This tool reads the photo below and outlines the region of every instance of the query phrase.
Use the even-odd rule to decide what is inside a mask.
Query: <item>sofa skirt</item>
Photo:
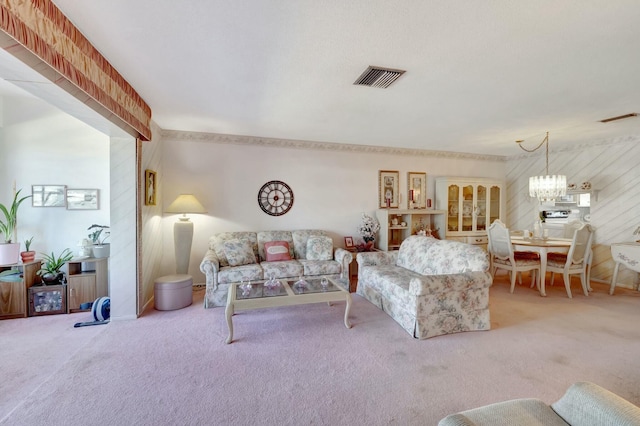
[[[489,293],[489,288],[472,288],[462,291],[454,291],[429,295],[415,296],[415,303],[400,303],[385,297],[373,287],[364,285],[358,287],[358,293],[385,312],[413,337],[419,339],[424,339],[446,334],[469,331],[490,330]]]

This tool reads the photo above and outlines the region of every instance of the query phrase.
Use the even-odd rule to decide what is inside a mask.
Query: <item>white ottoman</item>
[[[154,299],[155,309],[160,310],[174,310],[183,308],[192,304],[192,288],[193,284],[191,275],[179,274],[177,275],[169,275],[161,277],[155,280],[154,289]]]

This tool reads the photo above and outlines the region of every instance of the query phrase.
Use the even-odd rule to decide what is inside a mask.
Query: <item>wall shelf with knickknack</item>
[[[406,210],[398,209],[378,209],[375,216],[380,224],[379,236],[377,240],[377,248],[384,251],[398,250],[402,242],[411,235],[415,235],[419,230],[429,229],[433,231],[437,231],[439,238],[444,239],[447,231],[438,228],[435,218],[440,216],[444,217],[447,212],[442,210],[422,209],[410,209]]]

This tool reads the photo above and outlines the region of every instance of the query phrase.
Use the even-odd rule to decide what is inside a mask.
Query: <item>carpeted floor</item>
[[[594,293],[585,298],[575,280],[573,300],[567,298],[563,286],[549,287],[546,299],[527,286],[520,286],[510,295],[506,278],[500,275],[491,289],[492,331],[453,334],[420,341],[413,339],[385,314],[355,294],[351,314],[352,330],[343,325],[344,303],[320,304],[243,312],[234,316],[234,343],[224,344],[227,332],[223,308],[202,309],[203,289],[194,292],[194,304],[186,309],[162,312],[151,309],[136,321],[122,321],[100,326],[73,328],[75,322],[89,320],[87,313],[0,321],[0,425],[304,425],[433,425],[449,413],[507,399],[533,396],[550,403],[558,399],[572,382],[583,380],[594,381],[640,406],[640,292],[616,288],[616,296],[609,296],[605,285],[593,283]]]

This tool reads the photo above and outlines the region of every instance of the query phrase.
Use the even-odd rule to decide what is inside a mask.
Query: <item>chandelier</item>
[[[523,140],[517,140],[516,142],[520,148],[527,152],[533,152],[538,150],[544,143],[546,146],[546,175],[542,176],[534,176],[529,178],[529,196],[538,198],[541,201],[550,201],[562,196],[566,195],[567,184],[566,183],[566,175],[549,175],[549,159],[549,150],[548,146],[549,142],[549,132],[547,132],[545,137],[541,143],[536,147],[530,150],[523,147],[522,144]]]

